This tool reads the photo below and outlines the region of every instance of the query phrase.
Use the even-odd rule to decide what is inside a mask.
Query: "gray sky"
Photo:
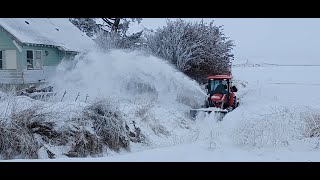
[[[204,21],[209,22],[214,20],[215,24],[224,26],[224,34],[232,40],[234,40],[236,46],[233,51],[235,55],[235,63],[248,60],[254,62],[280,63],[289,64],[287,63],[298,64],[320,64],[320,50],[319,46],[320,40],[320,18],[204,18]],[[166,18],[143,18],[143,19],[140,25],[132,25],[131,31],[139,30],[143,27],[154,29],[165,25]],[[196,21],[200,21],[202,18],[189,18],[184,20]]]

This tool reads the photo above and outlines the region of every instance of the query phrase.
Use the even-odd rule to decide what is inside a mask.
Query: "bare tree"
[[[101,27],[100,25],[96,23],[96,18],[69,18],[70,23],[71,22],[82,31],[86,33],[87,35],[88,36],[92,38],[96,33],[100,31]]]
[[[111,32],[120,32],[124,35],[125,35],[129,27],[130,22],[135,22],[136,20],[139,24],[141,22],[142,18],[129,18],[132,20],[130,20],[126,18],[102,18],[102,19],[105,23],[105,25],[109,28]]]
[[[131,35],[126,35],[129,28],[130,23],[135,22],[141,23],[142,18],[101,18],[103,21],[103,23],[97,23],[98,18],[68,18],[72,23],[82,31],[84,32],[96,42],[101,48],[106,49],[115,48],[126,49],[130,49],[139,48],[140,43],[141,39],[142,31],[135,33]]]

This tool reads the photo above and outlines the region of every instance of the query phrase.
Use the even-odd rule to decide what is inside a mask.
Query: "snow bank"
[[[305,122],[301,119],[300,114],[301,112],[295,110],[295,107],[273,106],[266,107],[260,106],[264,111],[255,112],[251,110],[247,109],[241,112],[240,111],[245,109],[240,109],[229,116],[225,118],[227,124],[235,123],[229,129],[229,134],[232,138],[235,144],[237,144],[251,148],[272,147],[283,146],[291,144],[292,141],[299,140],[306,137],[304,136],[305,130]]]
[[[234,143],[242,147],[253,148],[272,147],[270,148],[281,147],[291,147],[295,144],[302,141],[307,141],[312,142],[311,137],[317,137],[319,133],[319,126],[320,108],[317,101],[320,97],[317,93],[311,93],[312,101],[308,94],[302,93],[308,90],[313,91],[317,86],[307,84],[313,82],[314,85],[319,82],[316,73],[319,67],[237,67],[232,70],[235,78],[245,82],[245,87],[240,89],[241,99],[240,106],[231,113],[227,115],[222,123],[226,133]],[[284,82],[294,82],[294,84],[287,84]],[[275,82],[281,82],[276,85]]]

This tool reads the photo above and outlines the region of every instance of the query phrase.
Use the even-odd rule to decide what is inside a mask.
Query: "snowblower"
[[[222,119],[225,115],[226,114],[234,109],[239,106],[239,99],[235,96],[235,92],[237,92],[237,88],[232,84],[232,79],[233,77],[229,75],[216,75],[212,76],[208,76],[207,78],[208,80],[206,86],[205,85],[207,92],[207,98],[205,101],[204,105],[199,109],[191,109],[190,111],[190,115],[192,119],[195,119],[199,113],[200,112],[204,112],[209,113],[214,112],[216,115],[218,120],[222,120]]]

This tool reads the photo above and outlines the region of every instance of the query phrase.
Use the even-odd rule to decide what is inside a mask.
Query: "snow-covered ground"
[[[67,158],[62,156],[55,159],[41,159],[32,161],[165,161],[314,161],[320,161],[319,152],[319,138],[309,138],[310,126],[315,127],[318,123],[320,111],[319,101],[320,96],[317,92],[320,85],[319,75],[320,67],[281,66],[245,67],[233,67],[233,76],[238,83],[238,95],[241,100],[240,106],[232,112],[226,115],[223,121],[217,122],[213,114],[208,115],[202,114],[194,121],[188,118],[188,110],[197,104],[201,103],[204,96],[203,92],[199,86],[167,64],[156,58],[136,53],[127,53],[119,51],[113,51],[109,54],[101,54],[97,53],[89,54],[85,59],[90,61],[80,61],[72,66],[64,64],[60,67],[58,75],[52,80],[59,100],[65,90],[69,93],[64,99],[64,103],[75,107],[74,99],[79,92],[82,96],[78,100],[84,102],[85,94],[89,94],[89,101],[98,96],[106,96],[115,99],[123,112],[127,115],[127,119],[134,120],[151,141],[150,146],[145,146],[138,143],[131,143],[131,152],[110,153],[98,158]],[[142,83],[154,90],[157,95],[141,93],[141,86],[130,86],[130,82]],[[140,107],[149,109],[142,117],[134,115]],[[30,161],[17,159],[9,161]]]

